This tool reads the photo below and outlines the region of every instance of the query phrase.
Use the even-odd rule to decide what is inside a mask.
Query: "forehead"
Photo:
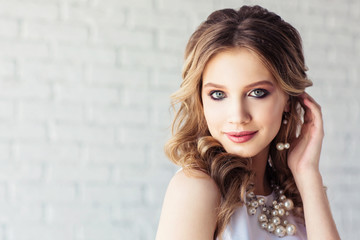
[[[257,54],[247,49],[243,48],[234,49],[223,51],[217,54],[210,59],[206,65],[203,72],[203,85],[210,81],[219,83],[220,82],[227,83],[225,82],[232,81],[250,83],[254,81],[265,80],[271,81],[275,83],[275,80],[273,76],[263,63]]]

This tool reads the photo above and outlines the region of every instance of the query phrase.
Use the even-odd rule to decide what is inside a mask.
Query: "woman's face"
[[[207,64],[203,72],[202,97],[205,118],[211,135],[221,143],[227,152],[236,154],[242,157],[267,157],[268,153],[268,146],[278,132],[282,121],[282,114],[286,110],[288,97],[277,85],[273,76],[262,63],[255,53],[243,48],[222,52],[214,56]]]

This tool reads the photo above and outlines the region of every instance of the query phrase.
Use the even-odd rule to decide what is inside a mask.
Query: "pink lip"
[[[225,132],[225,133],[230,140],[236,143],[242,143],[246,142],[250,140],[254,137],[257,132],[258,131],[244,131],[242,132]]]

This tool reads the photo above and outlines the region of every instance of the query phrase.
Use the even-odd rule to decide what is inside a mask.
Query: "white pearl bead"
[[[286,196],[285,195],[281,195],[279,199],[282,201],[285,201],[286,200]]]
[[[282,208],[281,207],[278,211],[278,214],[279,216],[283,216],[285,214],[285,210]]]
[[[275,235],[279,237],[281,237],[285,236],[286,232],[285,228],[282,226],[280,225],[276,227],[275,231]]]
[[[256,208],[252,207],[248,208],[248,214],[253,215],[255,215],[256,211]]]
[[[274,225],[278,225],[282,222],[281,221],[279,217],[273,217],[271,221],[272,221],[272,223],[276,224]]]
[[[255,200],[251,202],[251,206],[252,206],[256,208],[258,207],[258,202]]]
[[[269,223],[271,224],[268,224],[267,228],[268,232],[273,232],[275,229],[275,225],[273,223]]]
[[[281,151],[282,150],[284,150],[284,144],[282,143],[278,143],[276,146],[277,149]]]
[[[261,224],[261,228],[266,229],[267,229],[268,224],[266,223],[268,222],[262,222]]]
[[[288,120],[286,119],[285,120],[284,118],[283,123],[285,126],[288,122]]]
[[[260,214],[258,220],[261,222],[266,222],[267,220],[267,216],[264,214]]]
[[[294,208],[294,204],[292,200],[291,199],[287,199],[284,203],[284,206],[286,210],[292,210]]]
[[[272,215],[275,216],[279,215],[278,214],[278,209],[277,211],[276,209],[272,211]]]
[[[294,235],[296,231],[296,226],[293,224],[287,224],[286,227],[286,231],[288,235]]]
[[[284,146],[285,149],[289,149],[290,148],[290,144],[289,143],[285,143]]]
[[[265,201],[264,197],[259,197],[258,201],[259,205],[262,205],[260,206],[265,205]]]

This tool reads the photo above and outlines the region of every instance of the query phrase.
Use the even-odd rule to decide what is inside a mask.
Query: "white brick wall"
[[[144,240],[154,239],[164,194],[168,183],[176,168],[163,155],[163,145],[169,135],[170,116],[169,111],[169,96],[180,84],[183,53],[187,39],[200,22],[213,10],[226,7],[237,8],[244,4],[260,4],[278,13],[297,28],[303,36],[306,59],[314,85],[309,91],[322,105],[326,131],[321,166],[335,218],[343,239],[356,239],[360,233],[360,209],[358,205],[360,198],[360,147],[360,26],[360,2],[355,0],[291,0],[254,1],[246,0],[131,0],[0,0],[0,240],[100,240],[121,239]]]

